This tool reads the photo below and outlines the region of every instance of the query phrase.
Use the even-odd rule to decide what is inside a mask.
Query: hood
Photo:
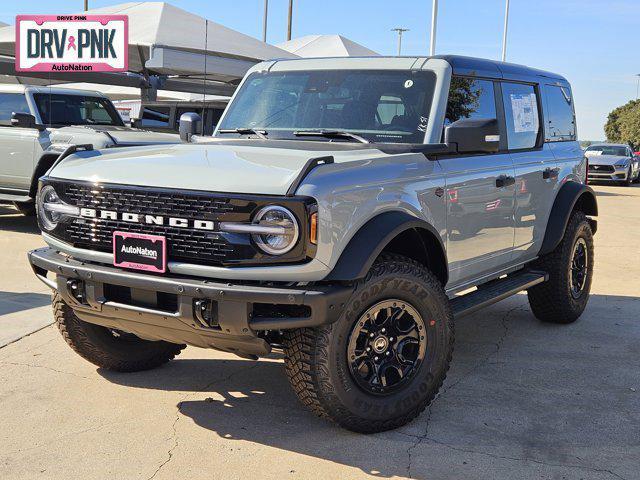
[[[622,163],[622,161],[626,160],[630,161],[630,158],[625,156],[609,155],[587,155],[590,165],[613,165],[617,163]]]
[[[298,148],[286,148],[274,145],[288,143],[272,141],[253,144],[244,142],[167,145],[163,146],[120,148],[80,152],[68,157],[51,171],[49,176],[65,179],[94,182],[220,192],[284,195],[289,187],[303,170],[309,159],[331,155],[336,163],[387,156],[378,150],[351,143],[305,142],[288,142],[299,144],[308,144]],[[272,144],[267,148],[264,144]]]
[[[88,135],[94,135],[101,132],[105,137],[105,141],[109,144],[115,144],[120,146],[133,145],[169,144],[180,143],[180,139],[178,134],[157,132],[120,126],[74,126],[64,127],[53,130],[51,136],[56,142],[77,143],[74,139]]]

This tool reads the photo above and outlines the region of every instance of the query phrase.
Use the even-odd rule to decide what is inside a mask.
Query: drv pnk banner
[[[92,72],[120,72],[128,70],[128,17],[124,15],[17,15],[16,20],[16,41],[15,66],[17,71],[60,72]]]

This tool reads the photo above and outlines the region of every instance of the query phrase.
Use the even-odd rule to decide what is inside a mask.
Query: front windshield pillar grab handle
[[[297,190],[303,181],[310,172],[320,164],[334,164],[334,156],[324,156],[322,157],[317,157],[309,159],[305,164],[287,191],[285,196],[290,197],[294,196]]]

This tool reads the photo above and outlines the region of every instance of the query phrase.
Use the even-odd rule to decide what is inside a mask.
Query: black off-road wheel
[[[132,334],[81,321],[73,311],[58,295],[54,293],[53,302],[54,317],[59,330],[67,344],[82,357],[97,366],[108,370],[122,372],[133,372],[153,369],[173,359],[186,346],[162,341],[152,341],[144,340]]]
[[[547,272],[549,276],[549,280],[528,290],[528,297],[531,308],[535,316],[542,321],[564,324],[572,323],[580,317],[586,307],[589,298],[593,272],[594,260],[593,233],[590,225],[584,213],[577,211],[572,214],[568,224],[563,239],[553,252],[546,255],[537,261],[535,267]]]
[[[32,200],[31,202],[13,202],[14,207],[22,214],[26,216],[36,216],[36,211],[35,204]]]
[[[337,323],[317,328],[298,329],[285,332],[284,346],[286,374],[300,401],[318,415],[329,419],[350,430],[363,433],[373,433],[400,427],[418,416],[431,402],[444,381],[452,356],[454,337],[453,319],[443,287],[436,277],[422,265],[406,257],[384,254],[375,262],[365,279],[359,282]]]

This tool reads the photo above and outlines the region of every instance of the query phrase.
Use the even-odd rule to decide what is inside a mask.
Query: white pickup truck
[[[42,87],[19,85],[0,85],[0,202],[12,203],[25,214],[34,214],[33,201],[37,188],[37,179],[49,169],[62,152],[72,145],[81,146],[85,149],[157,144],[180,143],[178,135],[148,131],[126,127],[111,101],[100,92],[56,87]]]

